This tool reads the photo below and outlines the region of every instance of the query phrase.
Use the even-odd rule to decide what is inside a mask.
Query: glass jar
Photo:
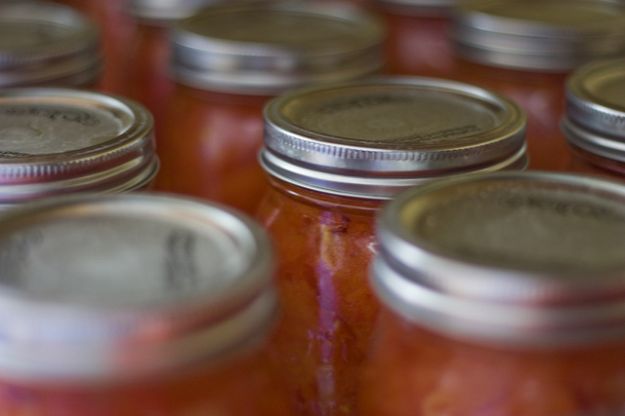
[[[361,391],[361,416],[463,415],[472,416],[618,415],[625,411],[625,359],[622,353],[625,342],[624,286],[625,266],[625,188],[615,183],[581,176],[543,173],[515,173],[509,172],[443,180],[414,189],[397,197],[381,213],[377,226],[379,250],[371,271],[372,285],[385,310],[378,324]]]
[[[566,113],[562,123],[562,128],[571,148],[580,161],[575,166],[581,171],[592,173],[600,172],[604,174],[611,172],[621,180],[625,174],[625,148],[623,144],[625,137],[625,99],[622,94],[625,89],[625,59],[618,59],[589,64],[578,70],[569,78],[567,85],[567,104]]]
[[[147,188],[152,182],[157,172],[159,163],[154,151],[153,125],[151,116],[143,107],[130,101],[98,93],[66,89],[40,88],[8,89],[0,91],[0,206],[7,206],[45,197],[78,192],[119,193]]]
[[[169,62],[170,58],[169,37],[170,27],[178,21],[192,16],[195,11],[205,5],[219,1],[217,0],[177,0],[164,2],[157,0],[132,0],[127,3],[126,12],[135,24],[135,31],[127,71],[128,83],[127,96],[138,101],[146,106],[155,117],[155,122],[158,126],[162,117],[165,105],[173,89],[173,81],[169,76]]]
[[[455,0],[374,0],[375,7],[384,17],[388,26],[387,51],[387,60],[386,71],[392,74],[401,74],[420,75],[440,77],[453,77],[454,67],[453,53],[448,34],[450,24],[449,15]]]
[[[205,415],[260,416],[291,415],[283,388],[268,366],[264,343],[276,317],[276,299],[272,281],[272,255],[267,237],[257,225],[241,215],[216,206],[164,196],[120,195],[116,196],[74,196],[41,202],[12,211],[0,220],[0,253],[3,275],[0,298],[2,340],[0,344],[0,411],[3,415],[64,416],[101,415],[131,416],[144,415]]]
[[[95,87],[101,71],[102,59],[99,46],[100,38],[98,30],[88,19],[68,7],[51,2],[37,1],[17,1],[0,4],[0,88],[45,85],[81,87]]]
[[[625,7],[622,3],[605,0],[590,1],[586,0],[494,0],[470,0],[460,3],[453,13],[452,37],[458,55],[454,77],[472,83],[497,91],[508,96],[519,103],[528,113],[528,145],[531,162],[530,168],[558,171],[570,170],[572,156],[558,125],[564,110],[565,80],[568,73],[582,63],[598,58],[622,55],[625,51]]]
[[[128,82],[127,73],[131,50],[128,46],[134,34],[134,26],[132,20],[125,15],[124,11],[127,0],[55,0],[78,10],[86,15],[97,24],[102,35],[102,47],[104,55],[104,62],[99,89],[109,93],[127,95]]]
[[[355,400],[359,375],[378,307],[367,284],[367,269],[375,250],[373,224],[376,209],[399,191],[423,182],[444,176],[508,169],[523,169],[527,162],[525,155],[525,116],[515,104],[483,89],[448,81],[423,78],[387,78],[294,91],[271,101],[265,111],[265,146],[261,153],[261,163],[272,179],[272,185],[259,209],[258,216],[273,238],[280,262],[277,276],[284,312],[272,345],[274,359],[289,384],[298,415],[356,415]]]
[[[294,86],[304,84],[350,80],[372,73],[381,66],[381,46],[383,31],[377,20],[353,6],[294,1],[232,6],[213,6],[178,24],[173,33],[173,74],[177,85],[167,113],[163,136],[159,138],[163,167],[160,183],[162,189],[220,201],[248,212],[254,211],[268,184],[256,159],[262,143],[262,107],[269,97]]]

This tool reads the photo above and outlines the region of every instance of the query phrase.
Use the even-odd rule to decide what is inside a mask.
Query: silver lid
[[[568,141],[579,148],[606,158],[625,162],[625,59],[614,60],[591,63],[577,70],[569,79],[567,83],[567,105],[562,127]]]
[[[452,36],[459,52],[468,59],[490,65],[531,70],[562,71],[571,70],[580,64],[594,59],[620,56],[625,53],[625,3],[615,0],[469,0],[460,3],[455,12]]]
[[[122,192],[144,188],[154,177],[158,168],[158,160],[155,154],[152,117],[145,108],[133,102],[98,93],[64,89],[40,88],[8,89],[0,91],[0,204],[15,203],[46,196],[76,192]]]
[[[128,13],[139,19],[150,22],[171,22],[190,17],[200,8],[204,6],[220,2],[225,0],[129,0],[126,5]]]
[[[265,108],[265,147],[261,153],[261,162],[269,174],[296,185],[328,193],[375,199],[386,199],[405,189],[434,178],[461,173],[524,168],[527,162],[525,151],[525,114],[516,104],[492,92],[470,85],[444,80],[421,78],[396,77],[305,89],[288,93],[271,101]]]
[[[4,378],[63,381],[100,381],[141,377],[211,360],[259,341],[273,321],[276,305],[271,280],[272,256],[267,237],[256,224],[229,209],[196,201],[156,195],[128,194],[113,196],[74,196],[26,205],[23,209],[9,211],[0,221],[0,369]]]
[[[456,4],[457,0],[374,0],[375,3],[386,9],[399,12],[403,14],[414,15],[423,15],[427,16],[438,15],[446,15],[451,11],[452,7]]]
[[[404,193],[386,207],[377,222],[380,253],[373,268],[372,280],[377,293],[389,307],[408,319],[438,332],[465,339],[513,345],[543,346],[590,342],[611,337],[625,337],[625,187],[615,183],[579,176],[542,173],[516,173],[508,172],[455,178],[431,183]]]
[[[0,87],[9,87],[43,85],[83,86],[94,82],[101,70],[100,39],[97,27],[83,16],[68,7],[51,2],[29,0],[25,1],[6,2],[0,5]]]
[[[175,79],[181,83],[205,89],[252,94],[274,94],[289,88],[309,83],[334,82],[349,80],[369,74],[380,68],[382,64],[382,53],[383,29],[375,18],[353,6],[295,1],[283,1],[274,3],[208,7],[193,17],[180,22],[176,27],[172,36],[173,50],[172,66]]]

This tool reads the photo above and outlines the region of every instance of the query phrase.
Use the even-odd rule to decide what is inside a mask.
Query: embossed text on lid
[[[118,192],[142,188],[154,177],[158,164],[154,151],[152,118],[144,108],[134,103],[102,94],[64,89],[32,88],[28,89],[8,89],[0,92],[0,203],[13,203],[48,195],[79,191]]]
[[[581,63],[594,59],[621,56],[625,50],[625,5],[617,1],[605,0],[471,0],[461,3],[455,12],[453,36],[459,52],[469,59],[493,65],[525,69],[562,71],[573,69]]]
[[[110,197],[84,196],[50,200],[8,212],[0,222],[0,334],[0,367],[4,376],[23,377],[90,378],[127,377],[191,362],[237,348],[264,331],[275,307],[271,285],[271,254],[265,234],[249,220],[221,207],[165,196],[125,195]]]
[[[85,17],[68,7],[51,2],[39,1],[16,1],[0,4],[0,87],[32,86],[45,84],[49,85],[82,86],[92,83],[100,72],[101,62],[99,47],[99,34],[97,28]]]
[[[398,310],[415,320],[421,311],[425,326],[441,325],[440,330],[467,336],[494,340],[541,344],[567,340],[583,341],[613,334],[613,329],[625,334],[625,315],[622,308],[623,298],[617,296],[625,287],[625,188],[617,184],[584,177],[541,173],[499,173],[452,179],[429,184],[401,195],[387,207],[378,224],[381,252],[374,280],[383,298],[396,303]],[[444,316],[457,318],[455,323],[445,322]]]
[[[273,175],[299,185],[332,193],[341,193],[377,198],[387,198],[401,189],[434,177],[469,171],[494,170],[522,166],[525,159],[525,116],[515,104],[491,92],[465,84],[426,78],[386,78],[375,80],[306,89],[287,94],[272,101],[265,109],[266,126],[265,145],[261,158],[267,170]]]
[[[287,1],[207,7],[194,16],[179,23],[173,34],[173,73],[177,81],[202,88],[248,93],[273,94],[294,86],[316,82],[335,82],[349,80],[368,74],[378,69],[382,63],[381,45],[383,38],[383,29],[375,18],[357,8],[347,5]]]

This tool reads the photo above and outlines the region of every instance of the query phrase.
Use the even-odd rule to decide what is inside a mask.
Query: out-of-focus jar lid
[[[85,17],[68,7],[52,2],[26,0],[0,3],[0,87],[9,87],[43,85],[82,86],[94,83],[101,71],[102,61],[100,50],[100,37],[97,27]]]
[[[459,4],[454,13],[453,38],[459,53],[470,60],[489,65],[531,70],[558,71],[568,71],[592,59],[622,56],[625,52],[625,4],[619,1],[607,0],[468,0]]]
[[[372,73],[382,66],[382,45],[384,34],[383,28],[376,18],[353,6],[342,4],[295,1],[279,1],[248,4],[212,6],[177,24],[172,35],[173,56],[172,61],[173,76],[178,82],[198,88],[248,94],[274,94],[302,84],[351,80]]]
[[[452,7],[456,4],[457,0],[372,0],[375,4],[382,8],[408,15],[446,15],[451,11]]]
[[[579,176],[533,172],[521,173],[507,172],[452,178],[427,184],[404,193],[386,207],[378,221],[379,254],[372,269],[372,281],[375,291],[385,304],[405,318],[434,331],[463,339],[516,346],[548,346],[595,341],[625,336],[625,187],[615,183]]]
[[[527,164],[525,138],[526,116],[517,105],[501,96],[478,87],[446,80],[396,77],[305,89],[288,93],[271,101],[265,109],[265,147],[261,153],[261,163],[271,175],[299,186],[327,193],[366,198],[386,199],[407,188],[431,179],[455,174],[525,168]]]
[[[567,82],[567,101],[566,113],[562,123],[562,127],[568,141],[576,147],[599,156],[625,163],[625,59],[614,60],[591,63],[574,72]]]
[[[123,192],[145,188],[153,179],[158,169],[158,160],[155,154],[152,117],[145,108],[133,102],[99,93],[65,89],[41,88],[7,89],[0,92],[0,204],[11,204],[48,196],[76,192]]]
[[[273,261],[268,239],[257,225],[243,216],[223,207],[186,199],[143,194],[127,194],[112,196],[75,196],[51,199],[8,211],[0,220],[0,368],[3,378],[61,382],[128,379],[166,372],[204,362],[255,345],[263,338],[275,315],[276,304],[272,281]]]

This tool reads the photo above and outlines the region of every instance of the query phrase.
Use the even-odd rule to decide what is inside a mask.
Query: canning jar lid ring
[[[217,5],[204,8],[192,17],[178,22],[174,27],[171,40],[172,47],[171,74],[175,81],[195,88],[252,95],[275,95],[288,89],[306,84],[345,81],[362,77],[380,69],[383,63],[382,48],[384,37],[384,27],[378,18],[352,5],[344,4],[311,4],[295,1],[257,2],[252,1],[229,6]],[[320,44],[312,39],[293,40],[287,39],[276,29],[275,39],[264,41],[252,40],[250,32],[238,40],[227,33],[200,33],[198,28],[203,20],[215,18],[220,15],[232,15],[231,19],[242,19],[266,15],[269,21],[273,15],[292,15],[292,20],[301,20],[303,24],[311,24],[312,20],[324,21],[330,26],[326,32],[342,38],[342,43],[325,41]],[[339,32],[335,26],[343,26]]]
[[[601,272],[599,281],[585,279],[582,272],[575,277],[563,267],[559,277],[554,270],[510,267],[499,264],[474,262],[455,250],[447,252],[428,243],[428,237],[416,236],[421,232],[415,222],[429,211],[427,199],[447,194],[457,199],[470,187],[476,198],[481,198],[479,187],[488,192],[503,190],[524,203],[523,196],[510,189],[512,183],[531,190],[533,185],[554,196],[560,187],[576,194],[578,198],[596,198],[598,218],[612,219],[608,206],[615,207],[618,201],[625,201],[625,187],[617,183],[582,176],[541,172],[501,172],[452,178],[431,183],[403,193],[388,204],[378,218],[377,231],[380,250],[372,274],[373,285],[388,306],[407,319],[420,323],[434,330],[465,339],[500,344],[530,346],[548,346],[594,342],[599,339],[621,336],[625,333],[625,304],[621,294],[625,292],[624,270]],[[554,209],[561,215],[567,215],[567,206],[547,201],[543,204],[524,190],[533,207]],[[570,208],[590,215],[592,210],[572,202]],[[405,210],[419,207],[414,215]],[[435,224],[436,219],[430,219],[430,224]]]
[[[61,138],[54,136],[63,132],[51,133],[51,144],[37,146],[37,152],[15,150],[5,146],[0,154],[0,200],[4,203],[13,203],[43,196],[66,193],[70,188],[82,192],[110,192],[116,189],[120,191],[134,190],[154,177],[159,164],[155,151],[152,116],[142,105],[126,99],[101,93],[59,88],[17,88],[0,91],[0,113],[4,110],[8,112],[7,119],[15,118],[18,123],[18,127],[4,126],[9,129],[4,134],[35,134],[34,139],[39,141],[43,138],[31,127],[24,127],[24,123],[32,118],[38,126],[46,123],[47,117],[53,117],[57,120],[65,117],[65,111],[78,122],[109,123],[115,126],[115,132],[109,132],[103,137],[96,135],[84,145],[74,144],[65,136]],[[68,149],[61,152],[55,149],[55,144],[59,139]],[[77,134],[76,139],[82,140],[82,132],[66,134]],[[10,145],[20,150],[23,144]],[[18,140],[27,141],[29,136],[24,136]],[[17,117],[23,117],[24,121],[17,120]]]
[[[7,87],[15,87],[23,85],[35,85],[43,83],[66,82],[70,85],[87,85],[94,81],[102,65],[102,59],[100,49],[100,33],[97,27],[85,17],[69,7],[47,1],[10,2],[0,6],[0,20],[17,23],[23,21],[28,23],[25,27],[31,27],[33,21],[52,26],[56,25],[72,32],[61,35],[47,34],[48,38],[42,38],[40,44],[33,44],[21,49],[9,49],[0,51],[0,85]],[[86,72],[92,74],[85,79]],[[37,33],[44,33],[43,29]]]
[[[487,171],[522,166],[525,155],[525,115],[517,105],[498,94],[466,84],[440,79],[409,77],[383,77],[363,81],[306,88],[290,92],[270,101],[265,108],[265,149],[261,154],[261,161],[268,173],[294,184],[336,194],[360,195],[360,197],[385,199],[402,189],[432,178],[460,173]],[[434,104],[443,119],[428,117],[428,123],[422,123],[413,115],[427,110]],[[376,124],[382,112],[392,112],[396,119],[389,126],[385,117],[381,126]],[[371,135],[365,123],[372,123],[379,129],[375,136],[367,137],[360,134]],[[458,114],[459,119],[450,121],[449,112]],[[458,109],[466,109],[476,112],[468,115]]]
[[[72,220],[84,226],[86,220],[104,221],[116,217],[148,226],[150,221],[170,226],[174,233],[180,233],[185,227],[219,251],[235,246],[239,250],[237,259],[230,258],[242,263],[225,276],[214,274],[200,279],[229,279],[221,282],[201,282],[198,289],[164,297],[155,293],[154,300],[142,295],[137,302],[128,299],[107,301],[105,295],[94,302],[95,293],[85,296],[61,294],[63,281],[45,291],[38,291],[28,284],[6,282],[0,286],[0,309],[4,311],[0,320],[0,330],[3,335],[0,345],[0,367],[6,379],[26,381],[53,381],[57,383],[105,383],[131,380],[166,373],[213,360],[257,344],[266,337],[267,331],[274,321],[276,310],[276,295],[272,285],[273,260],[269,240],[257,224],[245,216],[221,205],[185,198],[154,194],[127,194],[110,196],[83,194],[31,203],[18,210],[9,210],[0,221],[0,237],[3,241],[3,258],[7,266],[21,254],[11,251],[14,244],[17,250],[37,250],[38,244],[44,251],[69,240],[53,238],[62,229],[54,226],[63,220],[64,234],[71,232]],[[85,244],[89,239],[78,240],[69,238],[71,244]],[[112,221],[108,227],[118,233],[120,227]],[[99,254],[90,252],[90,259],[96,262]],[[204,265],[198,265],[200,274]]]
[[[514,12],[508,16],[490,12],[488,8],[517,4],[522,2],[506,0],[470,0],[459,5],[454,9],[452,37],[459,53],[469,60],[488,65],[506,67],[514,69],[560,72],[575,69],[579,64],[595,59],[621,56],[625,48],[625,8],[617,2],[605,0],[595,3],[593,7],[613,7],[622,9],[622,13],[611,20],[599,19],[584,21],[574,19],[569,23],[562,24],[540,19],[529,19],[520,15],[515,17]],[[581,5],[587,6],[592,4],[585,0],[576,0]],[[572,5],[568,1],[565,10]],[[549,2],[559,2],[563,0],[552,0]]]
[[[375,3],[381,7],[389,10],[401,12],[402,14],[409,15],[433,17],[438,16],[447,16],[455,4],[455,0],[375,0]]]

